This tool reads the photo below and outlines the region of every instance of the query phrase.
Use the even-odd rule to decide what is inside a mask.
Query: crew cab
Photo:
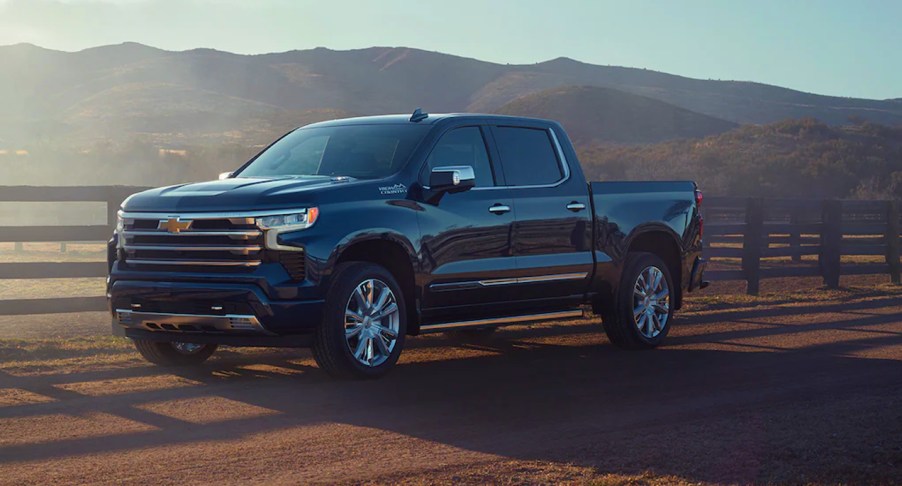
[[[663,342],[686,293],[703,287],[701,195],[694,182],[587,182],[569,138],[559,123],[539,119],[471,114],[429,115],[418,110],[412,114],[354,118],[315,123],[289,132],[242,166],[218,180],[165,187],[135,194],[123,202],[116,231],[110,242],[108,291],[114,334],[130,337],[144,358],[161,365],[195,365],[207,359],[219,345],[311,347],[317,363],[330,374],[346,377],[380,377],[395,365],[407,336],[449,331],[464,339],[483,337],[498,326],[579,317],[589,310],[600,317],[610,341],[623,348],[649,348]]]

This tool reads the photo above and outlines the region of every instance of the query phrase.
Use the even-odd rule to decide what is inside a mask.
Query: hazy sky
[[[133,41],[173,50],[207,47],[242,53],[259,53],[326,46],[337,50],[374,46],[409,46],[503,63],[530,63],[565,56],[592,63],[639,67],[699,78],[751,80],[824,94],[873,98],[902,98],[902,0],[847,0],[843,1],[755,0],[688,1],[601,0],[167,0],[0,0],[0,45],[26,42],[62,50],[78,50],[93,46]]]

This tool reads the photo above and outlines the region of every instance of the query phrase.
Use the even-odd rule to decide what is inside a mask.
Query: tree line
[[[785,120],[767,125],[746,125],[726,133],[701,139],[677,140],[650,145],[593,145],[578,148],[581,160],[588,177],[601,180],[694,179],[710,194],[745,196],[879,199],[902,198],[902,127],[892,127],[856,120],[845,126],[834,127],[813,119]]]
[[[597,180],[695,179],[708,194],[746,196],[827,198],[902,199],[902,129],[854,119],[846,126],[831,126],[814,119],[799,119],[764,125],[746,125],[722,134],[699,139],[685,139],[647,145],[589,144],[576,147],[588,178]],[[5,184],[50,185],[161,185],[215,178],[218,173],[234,169],[258,152],[264,146],[235,143],[216,143],[163,147],[149,140],[135,137],[124,141],[110,142],[100,141],[85,149],[75,150],[64,145],[30,145],[28,156],[0,155]]]

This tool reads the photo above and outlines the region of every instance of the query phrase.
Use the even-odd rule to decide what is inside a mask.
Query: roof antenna
[[[411,122],[417,123],[428,118],[429,114],[424,112],[418,107],[414,111],[409,120]]]

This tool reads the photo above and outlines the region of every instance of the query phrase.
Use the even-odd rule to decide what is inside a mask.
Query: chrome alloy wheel
[[[669,318],[670,304],[669,299],[670,295],[667,280],[660,269],[650,265],[640,273],[634,286],[633,301],[635,325],[642,336],[651,339],[659,335],[665,327]]]
[[[397,341],[400,323],[400,310],[395,295],[386,283],[377,279],[369,279],[360,283],[352,293],[347,303],[345,313],[345,336],[349,350],[358,362],[369,367],[379,366],[388,359]]]
[[[205,344],[192,343],[180,342],[170,342],[171,346],[177,351],[182,354],[187,355],[194,354],[202,350],[205,346]]]

